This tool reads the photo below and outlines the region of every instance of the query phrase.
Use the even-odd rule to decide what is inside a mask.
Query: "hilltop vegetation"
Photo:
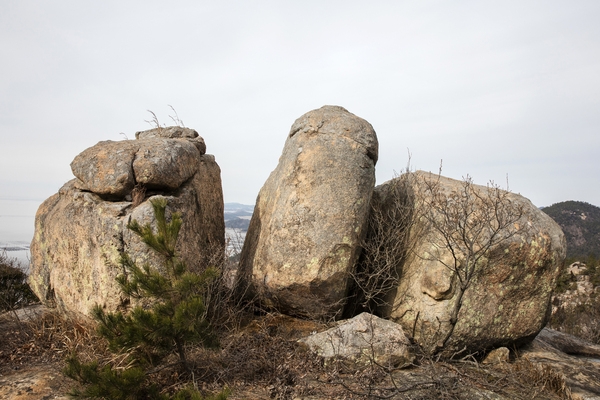
[[[600,208],[588,203],[579,201],[565,201],[548,206],[542,210],[560,225],[565,235],[567,243],[567,259],[577,259],[583,261],[591,254],[596,257],[600,257]]]
[[[548,326],[559,331],[577,336],[594,343],[600,344],[600,297],[597,289],[600,283],[600,208],[585,202],[575,201],[564,201],[543,209],[543,211],[556,221],[562,227],[567,243],[567,257],[565,261],[566,265],[580,266],[581,270],[571,267],[564,269],[558,280],[553,301],[553,312]]]

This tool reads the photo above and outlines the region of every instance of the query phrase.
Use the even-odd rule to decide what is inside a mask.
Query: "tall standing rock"
[[[55,303],[62,312],[76,316],[89,316],[92,306],[98,304],[111,312],[126,303],[115,279],[123,270],[119,263],[121,252],[125,252],[135,261],[160,267],[160,262],[138,236],[128,230],[127,225],[133,218],[143,224],[155,222],[150,199],[159,195],[168,200],[167,213],[180,212],[184,218],[177,245],[178,253],[192,271],[204,269],[210,262],[223,257],[224,239],[223,199],[219,167],[212,156],[205,154],[204,140],[194,130],[177,127],[138,132],[135,140],[113,142],[105,141],[85,150],[73,160],[71,167],[76,178],[66,183],[60,190],[41,205],[36,215],[35,232],[31,247],[31,272],[29,282],[35,293],[46,304]]]
[[[349,275],[354,267],[367,220],[370,200],[375,181],[375,166],[378,154],[378,144],[375,132],[368,122],[337,106],[325,106],[302,115],[292,126],[278,164],[260,191],[242,252],[237,283],[251,296],[255,296],[264,305],[290,314],[319,317],[336,315],[341,311],[347,292]]]

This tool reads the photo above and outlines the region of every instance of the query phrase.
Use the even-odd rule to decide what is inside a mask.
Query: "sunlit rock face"
[[[36,214],[35,233],[31,246],[31,264],[30,285],[43,302],[50,305],[54,304],[64,313],[77,316],[89,316],[93,305],[98,304],[108,310],[115,310],[129,301],[123,297],[115,279],[123,270],[119,263],[121,252],[125,252],[136,261],[160,267],[160,260],[126,227],[133,218],[143,224],[155,222],[150,200],[161,195],[168,200],[167,216],[174,212],[182,213],[183,221],[176,250],[191,270],[202,270],[215,257],[219,258],[224,248],[223,199],[219,166],[212,155],[206,155],[204,141],[195,131],[187,128],[169,127],[136,133],[138,139],[115,142],[104,141],[84,151],[73,160],[71,167],[76,178],[66,183],[58,192],[43,203]]]
[[[479,255],[475,271],[461,298],[460,291],[461,279],[455,271],[462,271],[468,261],[459,247],[466,247],[460,236],[460,215],[431,208],[431,201],[450,204],[465,198],[464,182],[420,171],[395,178],[406,179],[403,196],[411,198],[414,220],[406,259],[399,269],[400,277],[398,288],[388,293],[388,308],[383,311],[386,317],[401,324],[405,331],[427,350],[433,352],[442,350],[446,355],[478,351],[500,346],[506,346],[531,339],[545,326],[552,293],[566,253],[565,239],[562,231],[556,223],[527,199],[517,194],[501,192],[506,212],[514,211],[520,216],[496,233],[502,239]],[[467,229],[467,240],[475,238],[473,250],[477,251],[488,243],[490,232],[494,231],[495,221],[483,227],[474,222],[488,217],[496,211],[482,200],[492,196],[489,187],[472,185],[470,208],[465,210],[471,228]],[[389,182],[374,189],[383,198],[391,186]],[[460,305],[455,325],[452,329],[452,315],[458,300]],[[448,240],[444,235],[453,236],[452,246],[447,246]],[[431,187],[435,187],[435,200],[432,195]]]
[[[312,317],[339,315],[346,297],[349,275],[356,261],[368,214],[370,200],[375,181],[375,168],[378,152],[376,133],[368,122],[337,106],[325,106],[309,112],[297,119],[291,129],[278,164],[260,191],[242,252],[238,280],[239,284],[248,296],[256,298],[264,306],[294,315],[308,315]]]

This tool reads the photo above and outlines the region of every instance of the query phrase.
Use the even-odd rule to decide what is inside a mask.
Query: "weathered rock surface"
[[[41,205],[36,215],[35,232],[31,247],[31,272],[29,281],[35,293],[46,304],[56,303],[59,309],[68,314],[88,315],[93,305],[99,304],[109,310],[116,310],[124,301],[115,279],[122,271],[119,261],[120,253],[124,251],[137,261],[159,265],[150,250],[126,227],[131,218],[143,223],[153,223],[154,219],[150,198],[163,195],[168,201],[167,213],[180,212],[184,221],[180,232],[177,248],[181,257],[192,271],[205,267],[210,258],[220,254],[224,246],[223,200],[219,168],[212,155],[201,155],[194,144],[185,139],[174,139],[153,137],[133,141],[102,142],[78,155],[72,164],[74,173],[82,178],[69,181],[60,190]],[[142,184],[146,191],[144,201],[134,208],[130,194],[135,184]]]
[[[572,395],[572,399],[584,400],[600,399],[600,346],[586,342],[576,337],[545,328],[544,328],[535,340],[520,350],[521,356],[535,364],[546,366],[563,375]],[[576,356],[576,354],[589,356],[587,357]]]
[[[110,141],[105,141],[85,150],[76,157],[71,164],[71,168],[75,176],[78,177],[83,189],[89,191],[102,195],[106,195],[119,197],[123,197],[131,192],[135,184],[132,166],[133,161],[139,145],[133,141],[118,142]]]
[[[565,255],[565,238],[559,226],[524,197],[508,193],[509,207],[520,208],[523,212],[521,217],[505,231],[498,232],[506,238],[488,250],[479,261],[477,269],[462,297],[456,323],[452,331],[452,314],[458,298],[458,279],[452,268],[462,268],[466,260],[460,256],[455,260],[449,247],[444,246],[445,237],[434,227],[442,225],[443,215],[436,214],[433,221],[424,217],[423,210],[431,196],[425,189],[427,182],[437,182],[437,192],[444,200],[461,191],[464,182],[419,171],[395,179],[411,179],[402,187],[406,196],[412,196],[414,221],[411,227],[412,244],[406,262],[402,265],[399,286],[387,296],[392,309],[385,310],[386,316],[402,325],[406,332],[428,351],[439,351],[441,346],[448,355],[461,351],[474,352],[531,340],[546,324],[551,296]],[[472,239],[477,235],[484,238],[483,242],[475,242],[474,249],[483,246],[488,234],[484,228],[481,232],[473,231],[467,235]],[[474,218],[480,218],[482,210],[478,200],[474,200],[473,209],[467,210]],[[486,197],[488,187],[473,185],[475,195]],[[377,186],[376,191],[389,190],[393,185]],[[455,254],[461,253],[456,245]],[[378,193],[381,198],[387,193]],[[446,233],[455,235],[458,231]],[[455,215],[446,215],[451,219]]]
[[[103,141],[77,155],[71,165],[73,173],[79,180],[78,185],[80,189],[115,198],[123,197],[130,193],[135,184],[144,184],[148,189],[171,190],[176,189],[193,176],[198,170],[198,160],[200,153],[194,144],[187,140],[181,139],[150,138],[141,140],[123,142]]]
[[[306,346],[312,351],[324,359],[327,364],[337,359],[350,368],[359,368],[368,366],[374,363],[384,367],[395,368],[408,366],[414,361],[415,355],[411,344],[401,327],[397,324],[365,312],[349,320],[345,321],[336,327],[301,339],[298,342]]]
[[[553,317],[556,313],[563,314],[572,314],[577,312],[577,308],[586,305],[593,304],[594,299],[600,292],[600,286],[595,286],[591,280],[587,265],[581,262],[575,262],[569,266],[567,271],[570,278],[568,289],[562,292],[558,291],[554,294],[552,302],[552,313]]]
[[[136,139],[161,138],[186,139],[195,145],[200,153],[202,155],[206,153],[206,146],[203,138],[198,135],[197,131],[189,128],[174,126],[169,127],[161,127],[135,133]]]
[[[325,106],[307,113],[295,121],[288,136],[279,163],[260,191],[242,252],[239,272],[240,284],[249,283],[249,293],[266,306],[292,315],[329,316],[338,314],[346,296],[349,274],[354,266],[367,220],[370,200],[375,180],[374,167],[377,160],[378,146],[376,135],[371,124],[338,106]]]
[[[63,375],[59,367],[55,365],[49,366],[35,366],[29,367],[8,376],[0,376],[0,398],[4,399],[21,400],[37,400],[41,399],[48,400],[67,400],[70,398],[65,394],[68,390],[66,379]]]
[[[545,343],[564,353],[571,355],[577,355],[595,358],[600,362],[600,345],[594,344],[572,335],[566,334],[549,328],[545,328],[537,335],[536,339]]]

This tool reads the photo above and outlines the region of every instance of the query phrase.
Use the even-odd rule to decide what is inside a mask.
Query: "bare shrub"
[[[362,252],[356,269],[351,275],[351,285],[350,292],[354,295],[349,300],[345,312],[345,317],[351,317],[365,311],[385,317],[389,314],[393,301],[397,294],[398,283],[403,273],[403,266],[407,259],[412,256],[415,247],[423,237],[426,231],[424,226],[415,222],[421,220],[421,213],[423,212],[422,199],[415,197],[414,188],[417,183],[417,176],[411,171],[409,166],[404,173],[385,183],[375,190],[371,203],[367,232],[362,243]]]
[[[366,311],[373,313],[377,313],[380,307],[389,305],[389,296],[397,286],[401,274],[401,270],[407,251],[407,245],[412,218],[414,200],[409,186],[406,179],[398,178],[384,184],[390,187],[374,192],[371,203],[366,236],[362,244],[362,254],[356,269],[352,274],[352,292],[356,298],[350,300],[352,309],[347,317]]]
[[[210,282],[208,283],[205,295],[206,309],[205,318],[210,322],[214,329],[223,332],[236,331],[252,311],[250,302],[243,301],[236,293],[234,286],[234,282],[237,265],[236,255],[239,254],[236,247],[230,247],[227,242],[224,247],[220,245],[213,245],[209,252],[210,256],[205,265],[216,268],[218,272],[217,276]]]
[[[491,182],[484,188],[478,188],[467,174],[458,190],[446,191],[440,184],[441,174],[437,178],[425,177],[418,181],[420,195],[424,200],[422,217],[428,224],[428,229],[432,234],[428,234],[428,242],[433,250],[418,256],[441,265],[450,271],[456,282],[449,321],[440,321],[439,338],[436,342],[434,353],[442,350],[452,335],[463,303],[463,296],[470,287],[475,277],[481,273],[488,265],[492,265],[510,254],[497,250],[500,244],[507,242],[522,229],[517,223],[525,213],[523,205],[513,202],[510,192]]]
[[[30,288],[27,282],[27,275],[22,269],[17,259],[8,257],[5,251],[0,251],[0,312],[8,311],[12,311],[17,309],[39,301],[37,297]]]

